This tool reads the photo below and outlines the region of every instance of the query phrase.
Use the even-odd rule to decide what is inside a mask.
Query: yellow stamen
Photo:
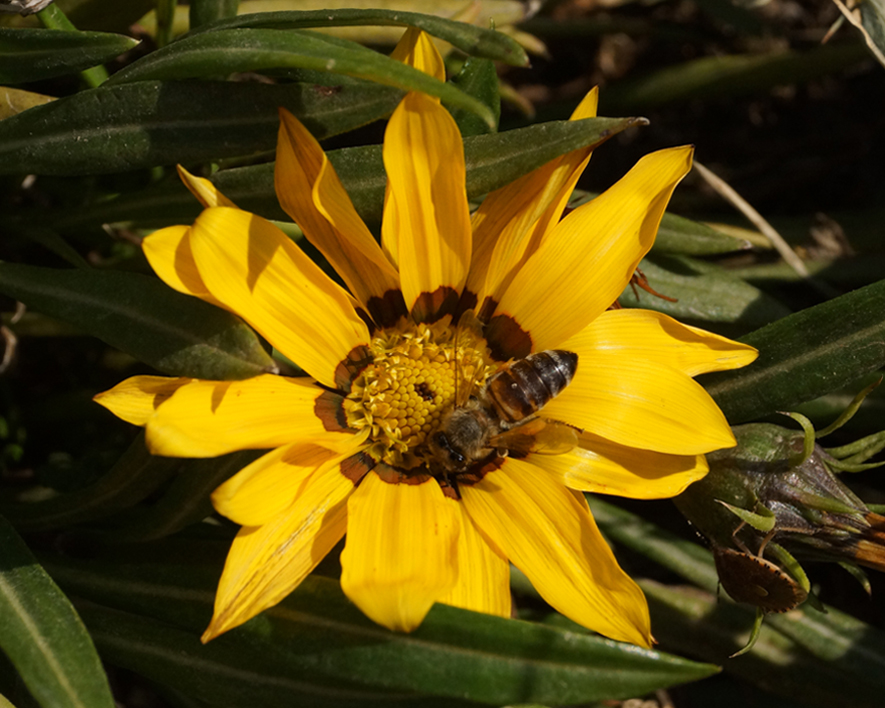
[[[489,362],[484,340],[478,340],[470,331],[459,331],[450,325],[450,317],[433,324],[404,323],[397,327],[380,331],[372,340],[370,348],[374,361],[354,382],[344,406],[350,428],[360,430],[370,427],[370,454],[377,460],[407,470],[414,470],[428,459],[427,438],[438,426],[442,417],[455,403],[457,388],[481,384],[494,369]]]

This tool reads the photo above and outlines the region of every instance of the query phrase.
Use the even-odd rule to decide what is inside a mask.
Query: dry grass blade
[[[766,219],[734,190],[731,186],[702,164],[695,160],[694,167],[701,176],[712,188],[746,217],[762,234],[766,236],[787,264],[813,287],[826,297],[833,297],[840,294],[830,286],[811,277],[805,264],[778,232],[769,224]]]

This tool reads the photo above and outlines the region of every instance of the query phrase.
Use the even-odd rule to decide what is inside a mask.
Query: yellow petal
[[[443,60],[432,41],[426,34],[415,28],[407,28],[390,57],[422,71],[440,80],[445,82],[445,68]],[[393,197],[388,183],[385,190],[384,209],[384,226],[382,232],[382,247],[385,254],[392,264],[398,267],[398,243],[401,230],[396,218],[398,211],[394,206],[387,206]],[[433,101],[438,103],[440,99],[433,97],[428,97]]]
[[[118,417],[132,424],[142,426],[146,425],[156,409],[181,387],[193,380],[189,378],[173,378],[154,376],[136,376],[125,380],[111,389],[96,395],[93,400],[106,408]]]
[[[646,156],[621,180],[600,196],[571,213],[557,224],[546,240],[524,265],[508,287],[487,330],[493,344],[502,327],[512,320],[531,337],[533,351],[554,348],[582,329],[613,303],[629,281],[641,259],[652,246],[661,219],[672,192],[691,167],[692,147],[683,147],[659,151]]]
[[[268,453],[246,467],[215,490],[212,495],[213,505],[218,512],[242,526],[258,526],[270,521],[277,515],[282,513],[292,504],[315,473],[320,473],[328,467],[339,468],[344,460],[356,454],[365,439],[364,435],[351,437],[336,445],[321,446],[312,442],[297,442]]]
[[[466,191],[464,153],[460,134],[454,120],[446,109],[423,94],[408,93],[393,114],[386,130],[383,153],[391,195],[387,200],[383,226],[385,243],[395,240],[403,294],[408,307],[417,321],[432,321],[447,313],[453,312],[466,278],[471,254],[471,231]]]
[[[399,244],[398,242],[401,229],[397,220],[397,215],[400,211],[391,203],[394,197],[391,191],[389,182],[386,183],[383,210],[384,217],[383,220],[381,241],[382,249],[385,255],[396,268],[399,269]]]
[[[276,604],[297,587],[344,535],[346,528],[346,499],[353,490],[353,484],[335,465],[317,471],[303,486],[298,497],[290,507],[261,527],[243,527],[231,546],[217,592],[213,619],[201,640],[205,642],[247,621],[265,609]]]
[[[319,144],[305,127],[286,110],[282,109],[275,172],[275,187],[281,205],[302,229],[309,241],[325,256],[363,307],[382,323],[392,324],[406,312],[400,296],[398,311],[388,314],[378,311],[387,292],[399,292],[399,275],[355,210],[335,171]]]
[[[472,220],[474,250],[466,289],[477,294],[480,305],[488,298],[498,301],[515,274],[524,262],[538,247],[546,234],[559,220],[577,181],[590,159],[592,149],[582,148],[550,161],[541,167],[488,195],[474,214]],[[588,93],[569,120],[595,117],[599,91],[595,88]]]
[[[565,422],[626,446],[679,455],[694,455],[735,445],[735,439],[723,414],[706,391],[692,379],[674,368],[645,359],[630,359],[605,351],[580,352],[577,371],[570,385],[544,408],[544,416]]]
[[[530,454],[526,460],[552,474],[567,487],[583,491],[641,499],[655,499],[668,498],[678,495],[689,485],[706,475],[708,466],[703,455],[689,456],[669,455],[621,445],[585,432],[580,437],[580,446],[568,453],[557,455]]]
[[[217,306],[223,305],[211,294],[199,273],[193,255],[190,242],[190,226],[171,226],[152,233],[143,239],[142,246],[146,258],[157,275],[168,285],[179,292],[198,297]]]
[[[211,457],[242,449],[270,449],[301,441],[311,441],[321,445],[325,442],[335,443],[352,435],[339,429],[329,432],[316,411],[318,400],[331,395],[308,380],[269,375],[263,375],[242,381],[210,381],[194,380],[180,388],[154,412],[147,424],[146,443],[153,454],[177,457]]]
[[[358,316],[347,293],[330,279],[279,229],[261,217],[236,209],[218,207],[206,209],[192,226],[190,239],[196,264],[205,283],[216,298],[242,317],[278,349],[323,384],[332,387],[343,385],[336,377],[336,370],[352,351],[370,340],[365,323]]]
[[[747,365],[757,358],[758,352],[755,348],[700,329],[683,325],[665,314],[639,309],[623,309],[604,312],[585,328],[562,344],[561,348],[578,354],[580,363],[583,356],[602,350],[627,359],[645,359],[672,367],[690,376],[715,371],[729,370]]]
[[[236,208],[235,204],[221,193],[213,183],[208,179],[196,177],[183,168],[182,166],[178,165],[177,170],[180,177],[189,190],[201,203],[205,208],[219,206],[224,206]]]
[[[510,575],[509,564],[506,558],[490,546],[482,537],[465,511],[462,502],[448,499],[449,504],[454,507],[461,524],[457,553],[458,577],[454,587],[438,599],[439,602],[470,610],[505,617],[511,617],[511,597],[509,583]]]
[[[402,62],[436,78],[441,81],[445,81],[445,63],[427,33],[410,26],[405,32],[390,56],[391,58]],[[439,102],[438,98],[432,99]]]
[[[544,471],[525,461],[509,458],[502,467],[486,476],[475,486],[461,485],[461,494],[469,514],[479,529],[504,551],[516,567],[523,571],[544,599],[558,611],[578,623],[611,638],[648,647],[652,642],[647,604],[641,590],[621,569],[597,528],[582,496],[572,493]]]
[[[389,484],[373,472],[369,472],[348,501],[348,524],[346,545],[341,555],[342,572],[341,585],[345,594],[373,621],[394,630],[409,632],[417,627],[435,602],[453,587],[457,579],[457,543],[459,520],[452,506],[446,499],[436,481],[432,479],[420,484]]]

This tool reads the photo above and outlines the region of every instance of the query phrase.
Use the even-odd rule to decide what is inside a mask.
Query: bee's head
[[[466,459],[465,455],[454,446],[448,436],[444,431],[439,431],[432,436],[432,448],[435,455],[443,464],[446,469],[453,470],[463,469]]]

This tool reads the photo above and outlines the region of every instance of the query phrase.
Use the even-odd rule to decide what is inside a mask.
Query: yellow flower
[[[692,149],[686,146],[649,154],[607,192],[559,220],[568,197],[590,156],[587,149],[568,154],[488,196],[471,220],[466,196],[463,145],[454,121],[435,98],[408,93],[389,121],[382,150],[388,181],[380,246],[364,224],[318,144],[296,119],[282,110],[275,185],[283,207],[337,271],[347,288],[335,284],[280,230],[262,218],[238,209],[207,181],[181,173],[205,209],[192,226],[168,227],[145,238],[144,250],[154,270],[169,286],[237,313],[310,376],[295,379],[268,374],[240,382],[135,376],[95,399],[133,424],[144,425],[150,452],[165,456],[208,457],[244,449],[271,449],[215,491],[212,501],[219,512],[242,526],[228,556],[204,642],[242,623],[287,596],[346,534],[341,560],[343,592],[371,619],[392,629],[410,631],[419,625],[435,601],[509,617],[509,562],[523,571],[546,600],[566,617],[610,637],[648,647],[652,642],[646,598],[622,570],[596,527],[581,491],[648,499],[674,496],[708,471],[703,452],[735,445],[728,423],[693,375],[744,366],[757,356],[754,349],[644,310],[609,310],[652,242],[671,192],[690,168]],[[573,381],[522,427],[523,443],[481,440],[482,456],[459,465],[440,457],[456,447],[441,428],[466,392],[482,396],[485,381],[509,362],[554,348],[577,356]],[[444,79],[442,60],[425,36],[409,30],[394,55]],[[549,421],[551,430],[572,430],[573,444],[527,453],[532,435]],[[595,116],[595,90],[572,117]],[[452,323],[464,311],[478,327]],[[484,409],[475,398],[467,404],[480,420]]]

